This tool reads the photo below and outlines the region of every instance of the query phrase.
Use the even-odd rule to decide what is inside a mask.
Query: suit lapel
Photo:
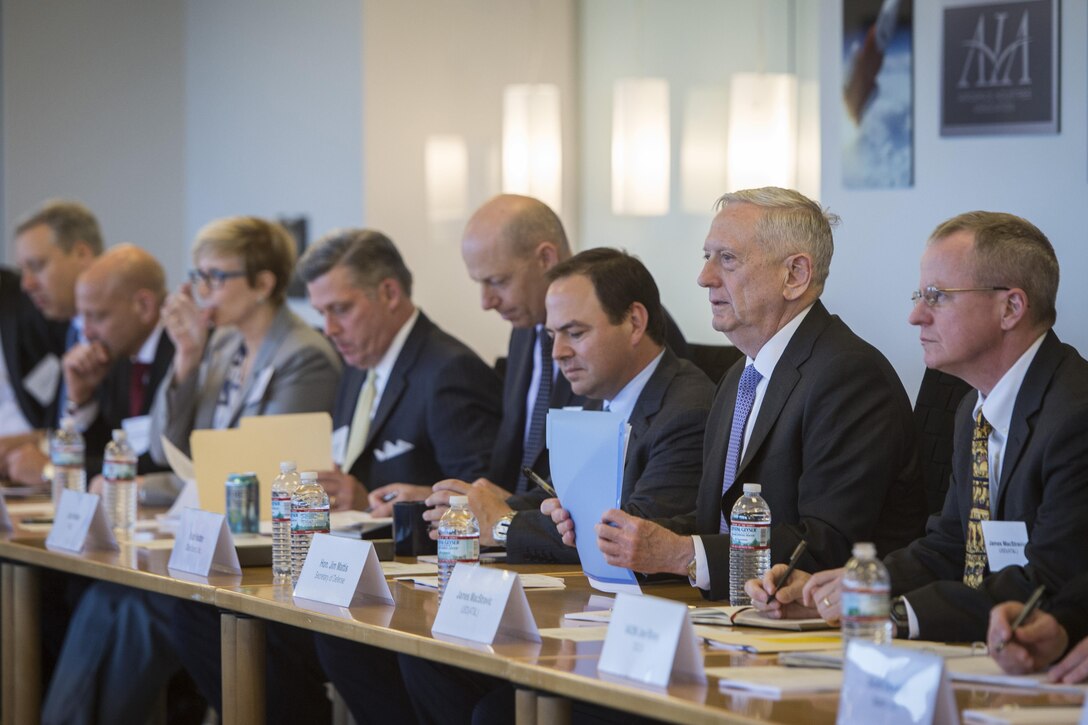
[[[265,379],[264,371],[272,363],[276,353],[291,328],[291,314],[285,304],[277,313],[269,329],[262,342],[245,379],[237,401],[237,406],[232,412],[230,427],[234,427],[237,423],[241,413],[247,406],[257,380]],[[267,380],[263,384],[267,386]],[[265,391],[261,391],[262,397]]]
[[[998,490],[998,499],[993,509],[995,514],[1001,510],[1011,476],[1030,438],[1035,417],[1042,405],[1044,395],[1062,358],[1062,351],[1060,342],[1054,332],[1050,330],[1041,345],[1025,376],[1017,396],[1001,465],[1001,474]]]
[[[678,364],[674,354],[666,347],[663,357],[642,390],[628,418],[628,422],[631,427],[630,437],[627,448],[627,456],[633,455],[638,442],[646,433],[654,416],[660,411],[666,391],[677,372]],[[628,479],[628,474],[635,476],[635,467],[625,460],[623,488],[624,495],[636,481]],[[626,496],[621,494],[621,500],[625,500]]]
[[[799,368],[810,357],[816,340],[830,322],[830,315],[818,300],[794,333],[772,373],[747,445],[737,469],[737,482],[741,479],[743,471],[769,435],[781,412],[801,377]]]

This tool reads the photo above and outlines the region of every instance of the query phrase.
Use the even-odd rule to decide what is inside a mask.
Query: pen
[[[786,570],[783,574],[777,581],[775,585],[776,592],[784,586],[795,569],[800,558],[804,553],[807,548],[807,541],[802,539],[795,548],[791,556]]]
[[[1045,586],[1039,586],[1032,594],[1027,601],[1018,616],[1012,622],[1010,628],[1010,637],[1014,634],[1015,630],[1025,622],[1038,607],[1041,602],[1045,590]],[[1008,643],[1008,639],[997,644],[996,648],[996,652],[1000,653]]]
[[[382,503],[387,503],[394,500],[398,497],[399,493],[398,491],[393,491],[382,495],[380,499]],[[365,509],[364,513],[370,513],[374,510],[372,506]]]
[[[553,497],[558,497],[555,489],[534,471],[527,466],[523,466],[522,471],[533,483],[540,487]]]

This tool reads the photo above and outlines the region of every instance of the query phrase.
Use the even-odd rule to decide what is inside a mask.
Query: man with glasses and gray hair
[[[939,225],[931,235],[921,261],[921,280],[908,321],[918,327],[926,365],[963,379],[979,391],[964,398],[957,411],[951,481],[942,512],[930,520],[925,537],[885,557],[892,584],[892,618],[897,636],[945,641],[985,641],[990,607],[1003,600],[1025,601],[1037,587],[1044,586],[1047,599],[1072,578],[1087,571],[1088,530],[1082,525],[1088,502],[1088,363],[1052,331],[1060,269],[1052,246],[1044,234],[1027,220],[1005,213],[975,211],[962,214]],[[797,571],[777,594],[771,581],[781,570],[775,566],[759,588],[753,581],[748,586],[759,606],[787,615],[812,613],[813,608],[830,621],[840,617],[841,570],[823,571],[813,576]],[[1018,523],[1027,545],[998,553],[987,541],[1018,539],[1017,533],[986,535],[988,522]]]

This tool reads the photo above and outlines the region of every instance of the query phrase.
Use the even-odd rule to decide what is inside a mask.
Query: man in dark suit
[[[978,396],[967,396],[957,411],[951,482],[941,514],[930,519],[925,537],[885,557],[895,598],[891,614],[898,636],[947,641],[973,641],[985,638],[990,607],[1003,600],[1023,601],[1041,584],[1053,595],[1068,581],[1088,571],[1083,553],[1088,545],[1083,519],[1088,503],[1088,439],[1082,434],[1088,425],[1088,362],[1052,332],[1059,275],[1057,258],[1047,237],[1028,221],[1012,215],[992,212],[970,212],[943,222],[932,234],[922,258],[920,286],[909,321],[920,328],[926,365],[961,378],[978,390]],[[982,523],[990,521],[1023,522],[1028,536],[1023,565],[992,566]],[[829,619],[837,619],[841,577],[838,571],[825,571],[806,581],[800,595]],[[794,592],[807,575],[799,574],[788,588]]]
[[[104,449],[114,429],[122,428],[126,420],[132,419],[130,429],[136,432],[141,418],[149,413],[156,387],[166,373],[174,350],[160,323],[160,309],[166,293],[165,274],[157,260],[146,251],[131,244],[115,246],[95,260],[78,278],[75,291],[76,307],[83,321],[84,342],[75,344],[64,355],[62,365],[68,409],[85,438],[87,472],[92,476],[100,472]],[[49,460],[34,447],[13,470],[18,480],[51,477]],[[131,441],[138,454],[140,474],[164,469],[150,461],[145,433]]]
[[[0,395],[0,465],[6,451],[24,442],[38,439],[32,430],[45,428],[47,407],[52,401],[53,390],[39,389],[32,381],[35,368],[50,356],[55,367],[63,350],[65,324],[52,321],[47,321],[21,288],[20,274],[0,266],[0,345],[3,355],[4,391]],[[29,435],[25,440],[15,440],[20,433]]]
[[[705,375],[690,363],[679,359],[665,346],[665,322],[657,287],[648,270],[637,259],[613,249],[595,248],[571,257],[548,270],[547,329],[552,339],[553,355],[574,393],[589,400],[587,407],[625,412],[632,427],[621,494],[622,509],[642,517],[666,517],[686,512],[694,505],[700,470],[701,442],[713,387]],[[438,482],[434,489],[466,494],[481,526],[481,543],[506,545],[508,563],[578,563],[576,550],[564,545],[551,519],[539,510],[548,495],[538,486],[500,502],[481,494],[481,486],[455,480]]]
[[[677,358],[664,344],[665,322],[656,284],[647,269],[635,258],[614,249],[593,248],[572,257],[549,269],[546,302],[548,332],[553,338],[553,355],[574,392],[589,399],[588,408],[625,414],[631,427],[620,498],[622,510],[641,517],[665,517],[686,512],[694,505],[701,468],[701,443],[714,384],[691,363]],[[508,563],[578,563],[577,550],[565,544],[548,513],[559,505],[539,487],[501,502],[506,511],[481,509],[479,487],[459,481],[442,481],[435,490],[463,491],[481,522],[481,543],[506,545]],[[469,722],[480,699],[487,696],[486,710],[512,714],[513,689],[498,680],[401,654],[401,670],[422,722]]]
[[[832,255],[831,217],[814,202],[794,191],[767,187],[724,195],[704,245],[705,264],[698,280],[709,292],[714,326],[748,357],[735,365],[721,382],[709,416],[703,450],[703,473],[696,509],[683,516],[651,522],[620,511],[608,511],[595,529],[607,562],[642,572],[665,572],[685,575],[712,600],[729,596],[729,514],[744,482],[759,482],[772,513],[771,560],[784,561],[802,538],[809,543],[802,562],[843,565],[855,540],[875,541],[886,551],[911,541],[921,530],[925,507],[909,401],[889,362],[819,303]]]

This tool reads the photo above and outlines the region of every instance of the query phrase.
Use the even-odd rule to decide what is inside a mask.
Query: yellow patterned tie
[[[980,409],[976,418],[972,447],[972,506],[970,510],[967,533],[965,566],[963,579],[965,584],[976,589],[982,582],[987,565],[987,558],[981,522],[990,520],[990,493],[988,447],[988,440],[993,428],[984,418]]]

